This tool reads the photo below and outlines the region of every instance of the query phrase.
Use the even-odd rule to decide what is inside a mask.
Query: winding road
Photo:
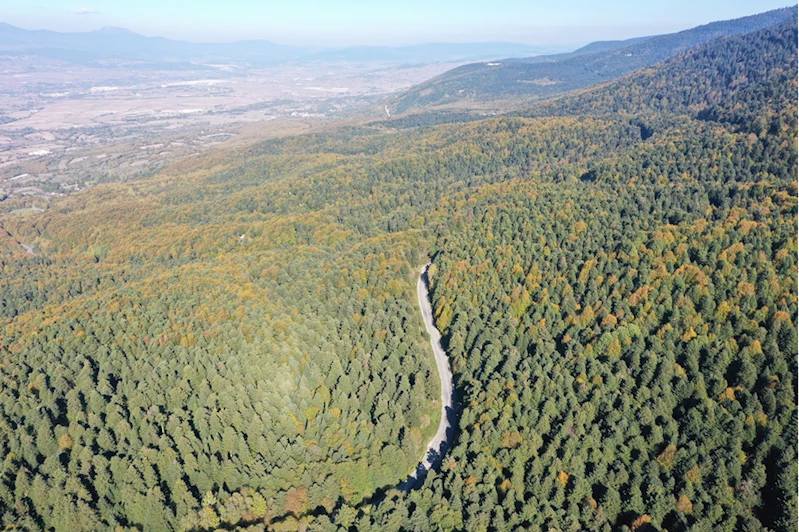
[[[440,342],[441,336],[434,323],[432,310],[428,290],[429,281],[428,274],[429,263],[421,269],[417,285],[417,294],[420,308],[425,327],[429,335],[441,383],[441,417],[437,431],[434,437],[428,444],[424,458],[417,468],[404,482],[399,485],[400,490],[408,491],[419,488],[423,483],[429,470],[439,465],[451,441],[455,417],[455,403],[452,382],[452,375],[447,356]]]

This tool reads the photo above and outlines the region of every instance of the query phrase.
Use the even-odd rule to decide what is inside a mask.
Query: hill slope
[[[1,524],[31,530],[238,530],[685,530],[796,530],[797,175],[796,21],[713,44],[540,112],[558,116],[502,117],[472,123],[388,132],[366,127],[278,140],[188,161],[146,181],[98,187],[54,203],[48,212],[0,216],[0,502]],[[403,493],[391,489],[414,465],[436,423],[438,389],[414,301],[415,269],[429,259],[433,312],[451,360],[459,408],[454,444],[419,492]],[[681,97],[653,103],[652,91]]]
[[[712,43],[600,89],[535,107],[536,120],[504,118],[505,132],[517,145],[519,178],[455,197],[451,225],[439,229],[431,294],[463,398],[460,431],[446,467],[425,492],[368,515],[368,523],[403,522],[403,529],[741,530],[746,529],[794,530],[797,526],[796,389],[797,28],[795,18],[782,25]],[[570,131],[547,146],[545,155],[526,143],[528,129],[555,121],[569,121]],[[637,129],[614,145],[593,136],[624,124]],[[574,151],[577,146],[597,148],[588,167]],[[541,162],[552,154],[565,166],[542,169]]]
[[[688,49],[720,37],[751,32],[797,17],[797,10],[788,8],[734,20],[716,22],[680,32],[643,39],[626,46],[618,47],[619,43],[598,43],[571,54],[533,58],[528,63],[518,60],[471,64],[456,68],[399,94],[388,101],[389,108],[396,114],[426,108],[451,105],[500,107],[504,104],[542,99],[617,78],[641,68],[653,65]]]
[[[701,47],[691,50],[656,67],[639,71],[620,81],[576,95],[566,96],[540,104],[517,115],[522,116],[631,116],[667,112],[755,128],[758,134],[770,129],[777,131],[791,121],[792,104],[795,100],[797,63],[791,44],[797,40],[795,20],[790,20],[756,33],[719,39]]]

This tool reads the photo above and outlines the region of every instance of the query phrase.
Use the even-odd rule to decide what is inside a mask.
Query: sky
[[[120,26],[145,35],[192,41],[216,42],[249,39],[267,39],[281,44],[331,46],[362,45],[397,45],[430,42],[474,42],[499,41],[558,46],[581,44],[596,40],[617,39],[671,32],[710,22],[753,14],[788,5],[788,0],[673,0],[663,1],[627,0],[354,0],[0,0],[0,21],[28,29],[47,29],[59,31],[88,31],[107,26]]]

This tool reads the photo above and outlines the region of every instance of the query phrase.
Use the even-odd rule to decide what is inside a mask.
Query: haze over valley
[[[255,128],[241,130],[244,124],[261,124],[255,134],[262,137],[298,132],[336,119],[347,118],[387,96],[470,60],[513,54],[524,55],[548,48],[496,43],[330,49],[285,47],[259,41],[226,45],[196,44],[141,36],[119,28],[72,34],[24,30],[0,24],[0,95],[0,197],[19,201],[0,206],[3,210],[45,205],[50,198],[102,182],[149,176],[174,161],[199,154],[227,139],[254,134]]]

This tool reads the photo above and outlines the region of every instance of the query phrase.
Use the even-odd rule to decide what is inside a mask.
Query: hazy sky
[[[536,44],[578,44],[600,39],[613,39],[674,31],[713,21],[738,17],[786,6],[789,0],[670,0],[665,2],[641,0],[492,0],[293,0],[287,1],[249,0],[0,0],[0,21],[31,29],[49,29],[61,31],[87,31],[110,25],[124,27],[143,34],[196,41],[224,41],[244,39],[266,39],[285,44],[339,45],[360,44],[410,44],[423,42],[508,41]]]

